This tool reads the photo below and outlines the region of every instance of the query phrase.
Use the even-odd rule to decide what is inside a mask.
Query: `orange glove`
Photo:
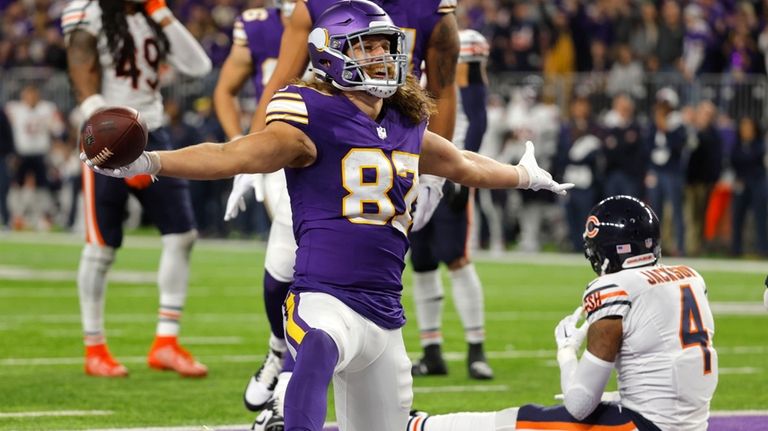
[[[137,190],[141,190],[147,188],[152,184],[153,180],[151,175],[145,174],[142,174],[134,176],[125,178],[125,182],[127,183],[129,187]]]
[[[167,6],[166,0],[147,0],[144,4],[144,9],[146,12],[155,22],[160,23],[166,18],[170,18],[174,16],[171,11]]]

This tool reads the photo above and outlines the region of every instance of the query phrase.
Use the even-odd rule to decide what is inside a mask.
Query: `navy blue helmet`
[[[612,196],[601,201],[590,211],[583,234],[585,255],[595,272],[599,275],[609,274],[625,269],[655,264],[660,256],[660,225],[658,217],[651,208],[636,198],[629,196]]]

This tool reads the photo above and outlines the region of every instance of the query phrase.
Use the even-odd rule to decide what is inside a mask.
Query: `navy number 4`
[[[702,350],[704,364],[703,369],[704,374],[711,374],[711,363],[710,338],[706,329],[703,324],[698,303],[690,285],[680,285],[682,314],[681,315],[680,332],[681,345],[683,349],[691,347],[700,347]]]

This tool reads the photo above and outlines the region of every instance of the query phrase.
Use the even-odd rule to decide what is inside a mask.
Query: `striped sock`
[[[99,333],[85,333],[84,338],[84,345],[88,348],[93,346],[106,345],[106,338],[103,333],[97,332]]]
[[[178,336],[180,328],[180,319],[184,308],[179,306],[169,306],[161,304],[159,309],[158,318],[158,322],[156,332],[156,336],[170,336],[174,337]]]

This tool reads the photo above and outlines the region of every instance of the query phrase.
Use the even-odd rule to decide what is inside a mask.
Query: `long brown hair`
[[[395,109],[410,120],[415,125],[416,125],[427,119],[436,112],[436,105],[434,99],[420,86],[419,82],[413,75],[409,74],[406,78],[405,84],[398,88],[395,94],[388,98],[384,99],[384,105]],[[302,85],[327,94],[337,94],[341,91],[328,82],[318,80],[310,81],[294,80],[292,84]]]

